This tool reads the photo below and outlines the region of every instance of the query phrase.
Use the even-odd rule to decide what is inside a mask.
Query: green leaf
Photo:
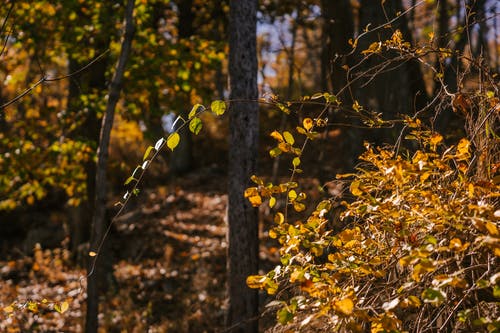
[[[189,127],[190,131],[196,135],[198,135],[201,130],[203,125],[202,124],[201,119],[197,117],[193,117],[195,118],[192,118],[189,124]]]
[[[277,318],[280,324],[284,325],[293,320],[294,315],[290,312],[288,310],[286,307],[284,307],[277,312]]]
[[[226,108],[226,104],[224,101],[220,100],[216,100],[211,103],[211,108],[212,112],[218,116],[223,115],[225,112]]]
[[[439,304],[445,300],[446,296],[442,291],[437,289],[428,288],[422,292],[422,297],[424,301],[424,302],[428,303]]]
[[[493,296],[496,298],[500,299],[500,286],[496,285],[498,286],[494,286],[493,289]]]
[[[143,157],[143,161],[144,161],[148,158],[152,151],[154,152],[152,153],[156,152],[156,150],[153,146],[149,146],[145,152]]]
[[[200,104],[195,104],[188,115],[188,119],[191,119],[197,115],[198,113],[203,111],[204,110],[204,106]]]
[[[273,158],[280,155],[282,153],[281,149],[280,149],[277,147],[274,148],[269,151],[270,156]]]
[[[481,279],[477,281],[476,282],[476,287],[480,289],[489,287],[490,286],[490,282],[486,280],[482,279]]]
[[[173,151],[180,141],[180,137],[178,133],[176,132],[173,133],[168,136],[167,141],[167,145],[170,150]]]

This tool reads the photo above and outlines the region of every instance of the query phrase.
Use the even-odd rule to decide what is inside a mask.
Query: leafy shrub
[[[351,200],[343,201],[341,219],[331,221],[334,198],[321,201],[311,213],[301,220],[290,220],[286,210],[275,214],[275,226],[268,234],[280,242],[280,264],[267,274],[248,277],[247,282],[251,288],[261,288],[283,300],[272,301],[268,306],[278,306],[277,319],[284,330],[324,331],[386,332],[438,330],[453,331],[468,331],[482,329],[493,331],[500,329],[498,302],[500,295],[500,271],[497,266],[500,255],[499,209],[498,204],[500,184],[494,176],[499,164],[487,164],[488,178],[478,178],[477,147],[464,137],[448,148],[444,143],[443,136],[424,127],[419,119],[408,117],[403,123],[411,132],[406,138],[417,142],[417,148],[404,150],[398,146],[380,148],[367,144],[355,173],[336,176],[341,181],[350,180]],[[305,195],[296,189],[301,186],[294,181],[278,185],[266,184],[255,176],[257,187],[249,188],[245,194],[256,207],[266,198],[270,198],[269,206],[274,206],[277,194],[286,193],[287,205],[299,212],[306,210]],[[282,153],[293,154],[294,174],[303,149],[294,149],[293,134],[272,132],[279,145],[270,151],[272,156]],[[479,152],[481,156],[495,156],[499,146],[487,152]],[[482,131],[480,136],[498,141],[494,134]],[[305,134],[313,132],[314,125],[308,126]],[[311,124],[309,118],[303,124]],[[304,133],[302,126],[297,132]]]

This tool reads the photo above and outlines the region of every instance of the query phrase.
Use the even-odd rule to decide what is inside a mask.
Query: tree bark
[[[99,253],[105,234],[106,224],[105,217],[107,184],[106,183],[106,169],[108,157],[108,151],[115,110],[120,94],[125,68],[126,62],[129,56],[134,32],[133,14],[134,6],[134,0],[128,0],[125,12],[125,31],[117,66],[109,88],[109,95],[104,116],[102,122],[99,145],[97,153],[98,157],[96,173],[96,192],[94,212],[91,234],[91,251],[96,252],[97,256],[90,259],[89,264],[87,282],[87,304],[86,327],[86,333],[96,333],[98,328],[98,301],[99,267],[102,260],[97,259],[105,259]]]
[[[256,22],[257,0],[231,0],[230,5],[229,42],[229,65],[230,97],[232,101],[230,107],[230,117],[228,201],[228,271],[229,307],[227,317],[227,327],[230,332],[258,332],[258,292],[247,287],[246,282],[247,276],[258,273],[258,212],[243,196],[244,191],[249,185],[249,178],[256,172],[258,139],[258,107],[256,33]]]

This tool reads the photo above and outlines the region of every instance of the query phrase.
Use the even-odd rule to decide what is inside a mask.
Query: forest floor
[[[227,196],[224,192],[226,181],[224,175],[208,167],[166,185],[143,191],[140,195],[140,202],[116,220],[109,240],[114,258],[114,280],[109,285],[109,289],[101,301],[100,327],[103,332],[223,332],[226,304],[225,286],[226,276],[226,224],[225,220]],[[0,304],[4,307],[16,300],[20,303],[26,302],[27,308],[10,314],[4,311],[0,312],[0,332],[82,332],[84,327],[85,301],[85,270],[74,267],[66,250],[58,249],[37,249],[32,256],[24,256],[14,260],[0,262]],[[29,300],[40,301],[44,300],[61,302],[67,300],[70,308],[63,314],[50,310],[50,306],[33,311],[28,310]],[[263,246],[263,260],[269,249]]]
[[[165,185],[143,190],[136,202],[116,220],[108,240],[111,247],[114,274],[107,293],[102,296],[100,306],[100,332],[223,332],[226,307],[226,211],[227,197],[225,193],[226,177],[222,171],[212,168],[203,168]],[[75,266],[68,251],[61,248],[51,249],[37,248],[32,255],[22,255],[12,260],[0,261],[0,305],[4,308],[14,301],[26,307],[10,313],[0,310],[0,332],[82,332],[84,328],[86,270]],[[271,268],[278,258],[276,245],[262,233],[260,257],[263,271]],[[69,309],[63,314],[54,311],[51,302],[69,302]],[[275,316],[269,312],[261,317],[262,325],[269,325]],[[29,311],[30,301],[41,302],[35,311]]]

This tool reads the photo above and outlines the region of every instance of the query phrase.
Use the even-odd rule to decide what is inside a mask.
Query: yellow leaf
[[[31,301],[27,303],[27,308],[30,312],[37,313],[38,311],[38,304],[36,302],[32,301]]]
[[[269,230],[268,234],[270,238],[275,239],[276,239],[278,235],[274,229],[270,229],[272,230]]]
[[[467,139],[463,138],[464,139],[461,139],[457,147],[457,157],[467,158],[469,155],[469,149],[470,143]]]
[[[293,203],[294,210],[297,212],[301,212],[305,210],[306,208],[305,204],[295,201]]]
[[[249,287],[254,289],[263,288],[265,287],[265,285],[267,278],[266,276],[254,275],[252,275],[247,277],[246,282],[248,286]]]
[[[143,161],[146,161],[149,157],[152,151],[155,152],[156,150],[153,146],[149,146],[145,152],[143,156]]]
[[[292,165],[294,166],[295,169],[299,164],[300,166],[300,162],[301,162],[299,157],[295,157],[292,161]]]
[[[311,118],[305,118],[303,121],[303,126],[308,132],[313,126],[313,122]]]
[[[497,226],[493,222],[487,221],[485,226],[489,234],[493,236],[499,236],[499,232]]]
[[[275,197],[271,197],[269,201],[269,207],[272,208],[274,207],[276,203],[276,199]]]
[[[354,229],[346,229],[339,233],[338,236],[341,240],[344,244],[345,243],[352,241],[359,233],[359,232],[356,228]]]
[[[55,304],[54,307],[54,308],[57,312],[61,313],[61,314],[65,312],[69,309],[69,305],[68,302],[64,301],[59,304]]]
[[[284,217],[283,213],[279,212],[275,215],[274,220],[274,222],[278,224],[280,224],[284,222]]]
[[[286,131],[283,132],[283,136],[285,140],[285,141],[291,145],[293,145],[295,141],[293,136],[290,132]]]
[[[295,190],[290,190],[288,194],[288,196],[290,200],[290,201],[294,201],[297,197],[297,194]]]
[[[415,307],[420,307],[421,303],[420,299],[417,296],[411,295],[408,297],[409,304]]]
[[[430,141],[431,145],[435,151],[436,146],[443,140],[443,138],[440,134],[436,133],[435,133],[431,136]]]
[[[94,257],[98,254],[96,252],[92,251],[90,251],[88,255],[91,257]]]
[[[380,42],[372,42],[374,43],[370,44],[369,48],[360,52],[364,55],[367,55],[373,53],[377,53],[381,52],[382,48],[382,43]]]
[[[353,181],[351,184],[350,189],[351,193],[355,196],[359,196],[363,194],[363,193],[360,189],[360,182],[358,181]]]
[[[464,251],[469,247],[470,243],[467,242],[463,244],[461,240],[457,238],[454,238],[450,240],[449,249],[454,251],[456,252],[460,252]]]
[[[334,303],[334,307],[335,311],[336,311],[347,316],[351,315],[353,312],[354,305],[353,301],[349,298],[344,298],[343,300],[337,301]]]
[[[216,100],[211,103],[211,109],[215,114],[219,116],[224,114],[226,109],[226,105],[224,101],[220,100]]]
[[[468,188],[468,196],[469,198],[473,198],[474,194],[474,185],[471,183],[469,183]]]
[[[171,133],[167,139],[167,145],[170,150],[173,151],[180,141],[180,135],[177,132]]]
[[[304,280],[304,271],[300,270],[295,270],[291,273],[289,281],[292,283],[294,283],[297,281],[298,281],[300,282]]]
[[[428,35],[430,42],[433,42],[434,38],[435,34],[434,36],[434,32],[429,32]]]

